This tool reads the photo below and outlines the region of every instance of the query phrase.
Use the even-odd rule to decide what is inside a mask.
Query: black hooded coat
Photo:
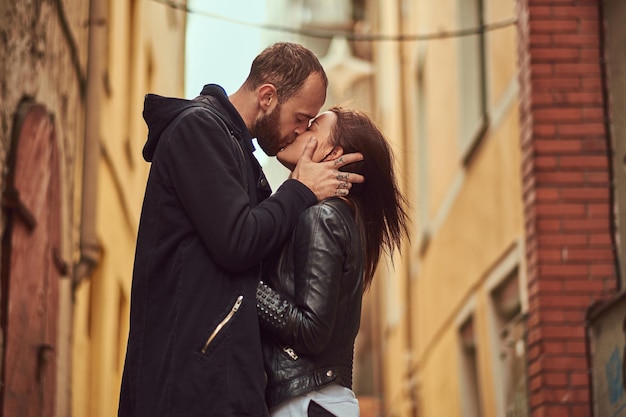
[[[261,261],[286,241],[302,210],[317,202],[314,194],[298,180],[287,180],[273,196],[259,164],[252,153],[254,149],[251,136],[245,124],[221,87],[207,84],[198,99],[188,100],[149,95],[145,98],[144,117],[150,131],[143,153],[145,159],[152,163],[145,193],[138,234],[132,285],[130,329],[120,397],[119,417],[267,416],[264,398],[265,379],[255,300],[255,293],[261,270]]]

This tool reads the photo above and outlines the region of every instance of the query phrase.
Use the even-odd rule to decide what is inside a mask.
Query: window
[[[486,129],[488,121],[487,116],[485,47],[485,33],[481,33],[459,37],[459,147],[464,163],[470,161],[476,148]],[[458,0],[459,25],[460,29],[469,29],[478,28],[484,26],[483,13],[483,0]]]
[[[528,417],[525,341],[525,323],[522,308],[518,268],[517,267],[491,292],[492,310],[496,333],[496,352],[498,356],[496,368],[496,386],[501,387],[499,395],[500,415],[508,417]]]
[[[461,355],[461,382],[462,404],[462,417],[478,417],[482,416],[478,373],[477,352],[477,340],[473,316],[469,316],[459,328],[459,339]]]

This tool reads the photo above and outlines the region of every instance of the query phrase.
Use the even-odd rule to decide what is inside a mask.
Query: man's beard
[[[288,142],[288,136],[280,138],[280,120],[281,106],[279,105],[269,114],[264,116],[260,119],[256,121],[251,132],[252,136],[256,138],[259,145],[266,154],[270,156],[275,156],[281,148],[285,146]]]

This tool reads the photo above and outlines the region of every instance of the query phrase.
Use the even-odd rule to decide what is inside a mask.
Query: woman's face
[[[306,131],[298,136],[295,141],[281,149],[276,156],[279,161],[289,170],[293,170],[304,150],[306,144],[311,136],[317,137],[317,147],[312,158],[313,162],[320,162],[325,158],[328,160],[335,159],[328,155],[333,151],[334,147],[330,142],[331,133],[337,121],[337,115],[331,111],[327,111],[314,118]]]

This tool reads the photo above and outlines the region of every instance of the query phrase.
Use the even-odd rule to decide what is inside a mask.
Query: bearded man
[[[267,416],[264,395],[265,379],[256,308],[255,294],[261,271],[261,261],[282,244],[290,234],[300,213],[321,199],[349,193],[344,172],[338,179],[338,168],[363,158],[360,154],[343,155],[342,162],[312,163],[311,158],[316,145],[314,140],[309,144],[290,178],[273,194],[259,164],[253,154],[253,136],[268,155],[274,155],[308,127],[309,121],[318,113],[326,98],[327,78],[316,56],[306,48],[292,43],[278,43],[267,48],[253,60],[249,77],[230,98],[219,85],[206,85],[198,98],[192,100],[146,95],[143,115],[150,131],[142,155],[151,162],[138,233],[132,282],[130,328],[119,405],[119,417]],[[349,173],[348,182],[363,182],[363,177]]]

